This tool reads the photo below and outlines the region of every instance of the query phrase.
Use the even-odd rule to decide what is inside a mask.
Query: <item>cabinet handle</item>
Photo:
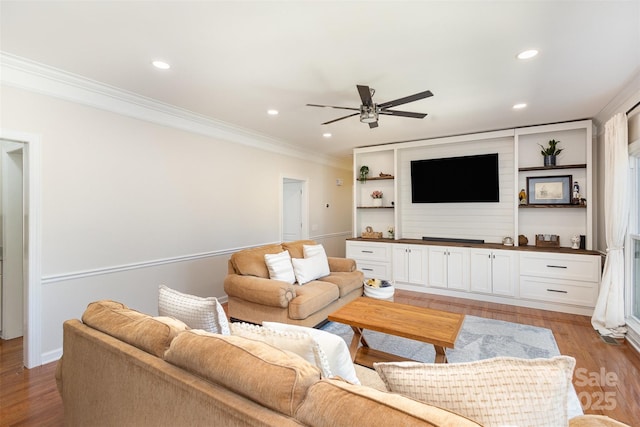
[[[369,250],[361,250],[362,253],[373,253],[373,251]]]
[[[566,266],[552,265],[547,265],[547,267],[552,268],[557,268],[564,269],[568,268]]]
[[[568,292],[569,291],[559,290],[551,289],[547,289],[547,291],[551,292],[562,293],[567,294]]]
[[[373,269],[371,268],[361,268],[362,270],[367,271],[373,271]]]

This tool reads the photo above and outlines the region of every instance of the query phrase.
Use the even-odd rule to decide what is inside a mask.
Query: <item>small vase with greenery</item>
[[[360,181],[365,182],[366,182],[368,173],[369,173],[369,167],[365,165],[363,165],[360,169]]]
[[[556,166],[556,156],[560,154],[564,150],[561,148],[557,148],[560,141],[553,139],[548,141],[548,146],[546,147],[541,144],[539,144],[542,149],[541,153],[544,157],[544,167],[551,166]]]

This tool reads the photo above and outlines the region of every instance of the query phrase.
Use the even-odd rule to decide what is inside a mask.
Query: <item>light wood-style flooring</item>
[[[456,298],[444,297],[406,291],[397,291],[395,297],[396,302],[548,328],[552,330],[562,354],[573,356],[577,360],[576,371],[583,374],[574,376],[574,384],[586,413],[603,414],[633,426],[640,426],[640,357],[631,346],[624,342],[619,345],[606,344],[592,328],[588,317]],[[6,341],[0,340],[0,427],[11,426],[63,426],[62,402],[58,393],[55,380],[55,362],[30,370],[22,368],[22,338]]]

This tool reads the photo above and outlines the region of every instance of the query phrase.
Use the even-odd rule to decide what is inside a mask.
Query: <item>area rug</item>
[[[461,329],[455,344],[455,349],[446,349],[448,363],[461,363],[501,356],[524,358],[528,359],[541,358],[548,358],[560,355],[555,339],[551,330],[544,328],[509,322],[466,315]],[[371,331],[365,330],[363,334],[370,347],[379,350],[421,362],[433,363],[435,356],[435,352],[432,345],[412,340]],[[330,321],[321,328],[326,331],[341,336],[349,346],[354,333],[350,326]],[[568,404],[568,412],[569,418],[583,414],[579,399],[573,387],[569,389]]]
[[[477,317],[467,315],[455,344],[455,348],[446,350],[447,358],[450,363],[457,363],[473,361],[500,356],[507,356],[531,359],[536,358],[549,358],[560,354],[555,340],[551,330],[544,328],[491,319]],[[412,340],[371,331],[365,330],[364,337],[372,348],[421,362],[434,362],[435,352],[432,345]],[[350,326],[341,323],[329,322],[322,329],[342,337],[349,346],[354,333]]]

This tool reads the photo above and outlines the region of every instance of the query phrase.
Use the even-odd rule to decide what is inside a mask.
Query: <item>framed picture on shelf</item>
[[[572,175],[566,175],[562,176],[527,177],[527,203],[533,205],[542,205],[571,204],[571,191]]]

